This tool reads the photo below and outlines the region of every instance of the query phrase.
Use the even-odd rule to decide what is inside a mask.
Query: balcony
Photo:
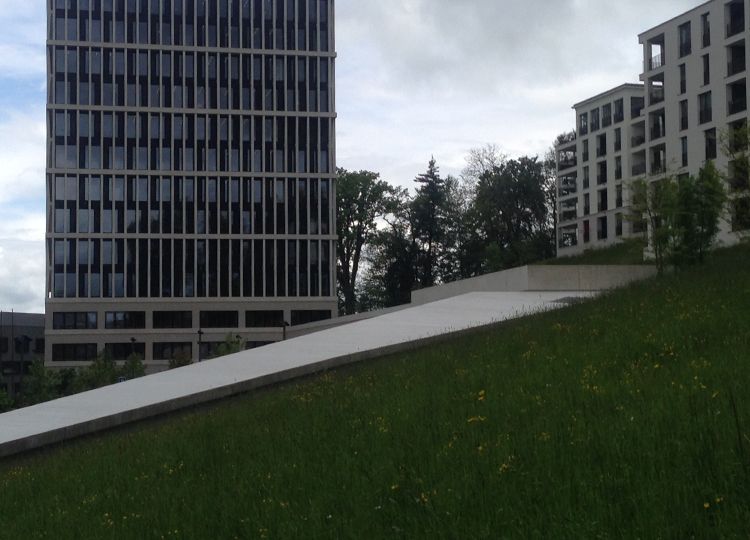
[[[643,110],[645,106],[645,97],[632,97],[630,104],[631,114],[631,118],[634,119],[639,118],[642,114]]]
[[[649,60],[649,69],[650,71],[658,69],[664,66],[664,54],[658,54],[654,56]]]
[[[561,214],[561,221],[563,222],[576,220],[577,218],[577,210],[575,209],[564,209]]]
[[[665,166],[663,162],[654,162],[651,167],[651,174],[653,175],[657,175],[662,174],[666,172],[666,170]]]
[[[654,126],[653,126],[650,132],[650,140],[654,141],[655,140],[659,139],[665,136],[665,130],[663,126],[664,125],[656,125]]]
[[[728,64],[728,77],[736,75],[745,71],[746,69],[746,60],[744,55],[740,55],[734,56],[734,53]]]
[[[664,87],[652,87],[649,93],[649,104],[652,105],[663,102],[664,100]]]
[[[744,8],[743,13],[741,18],[738,16],[731,19],[730,23],[726,25],[726,37],[728,38],[743,32],[744,28]]]
[[[747,110],[747,98],[743,96],[737,96],[729,101],[728,107],[728,111],[730,115],[736,114]]]
[[[575,195],[577,192],[577,187],[576,183],[564,183],[559,186],[558,193],[560,197],[566,197],[571,195]]]
[[[558,164],[558,170],[561,171],[568,169],[573,168],[577,166],[577,159],[575,158],[569,158],[561,160],[560,160]]]
[[[750,171],[748,171],[747,164],[742,160],[736,160],[729,163],[729,184],[731,191],[736,192],[745,191],[750,188]]]

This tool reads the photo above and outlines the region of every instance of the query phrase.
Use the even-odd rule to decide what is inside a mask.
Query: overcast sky
[[[637,82],[642,59],[637,34],[701,3],[696,0],[398,0],[337,0],[337,165],[349,169],[367,169],[379,172],[386,181],[409,187],[433,154],[444,174],[459,174],[470,148],[492,143],[511,156],[543,154],[557,134],[574,128],[572,104],[625,82]],[[44,307],[45,35],[45,0],[0,0],[0,310],[43,312]]]

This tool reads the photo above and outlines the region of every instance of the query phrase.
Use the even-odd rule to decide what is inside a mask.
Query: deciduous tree
[[[339,169],[337,183],[337,231],[339,239],[337,249],[337,272],[341,311],[345,314],[354,314],[357,306],[357,287],[363,250],[377,230],[377,221],[395,209],[394,197],[395,189],[386,182],[381,180],[378,173],[367,171],[350,172],[344,169]]]

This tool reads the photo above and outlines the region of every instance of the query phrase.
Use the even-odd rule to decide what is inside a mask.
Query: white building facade
[[[750,229],[750,199],[747,195],[748,181],[746,170],[735,165],[727,154],[733,132],[747,127],[747,60],[750,43],[750,0],[711,0],[641,34],[638,39],[643,48],[644,68],[640,93],[644,108],[638,116],[631,116],[626,128],[629,132],[622,160],[624,177],[614,189],[622,189],[622,214],[627,216],[628,180],[641,177],[659,178],[665,175],[696,175],[708,160],[713,160],[718,169],[727,176],[730,200],[718,239],[724,245],[737,241],[738,233]],[[603,247],[637,233],[630,223],[624,223],[621,235],[601,237],[598,231],[603,224],[603,216],[596,216],[596,228],[591,229],[586,243],[586,227],[594,227],[590,216],[585,213],[583,162],[577,166],[579,198],[576,221],[561,219],[558,229],[558,256],[572,255],[588,249]],[[585,118],[585,105],[595,111],[600,99],[611,91],[575,106],[578,120],[578,141],[597,136],[591,129],[591,118]],[[572,206],[562,194],[570,181],[569,170],[563,169],[558,172],[561,218],[572,215]],[[618,88],[636,92],[637,85],[626,85]],[[565,147],[558,145],[558,156],[565,157]],[[577,150],[582,152],[583,144],[579,142]]]
[[[643,165],[633,161],[632,149],[645,144],[642,130],[643,116],[643,84],[626,84],[574,105],[578,127],[576,135],[556,146],[558,178],[558,254],[562,256],[573,255],[595,247],[605,247],[632,233],[632,224],[627,221],[627,190],[624,182]]]

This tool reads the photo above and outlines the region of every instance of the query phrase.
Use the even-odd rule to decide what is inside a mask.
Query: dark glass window
[[[159,360],[188,359],[192,359],[192,343],[188,342],[178,342],[174,343],[153,343],[153,360]]]
[[[129,342],[125,343],[109,343],[105,344],[105,348],[109,353],[114,361],[124,361],[132,354],[136,354],[145,359],[145,343]]]
[[[58,330],[76,330],[97,329],[97,312],[55,312],[53,315],[53,329]]]
[[[332,315],[330,310],[293,310],[291,313],[291,322],[292,326],[332,319]]]
[[[246,311],[246,328],[276,328],[284,325],[284,320],[283,311],[279,310],[266,310],[262,311]]]
[[[239,319],[237,311],[200,311],[200,326],[203,328],[238,328],[239,324],[238,319]]]
[[[97,348],[96,344],[87,343],[89,344],[52,344],[52,362],[82,362],[93,361],[97,355]]]
[[[158,329],[183,328],[192,328],[192,312],[188,311],[155,311],[153,314],[153,328]]]
[[[107,312],[105,316],[105,329],[145,329],[145,312]]]

